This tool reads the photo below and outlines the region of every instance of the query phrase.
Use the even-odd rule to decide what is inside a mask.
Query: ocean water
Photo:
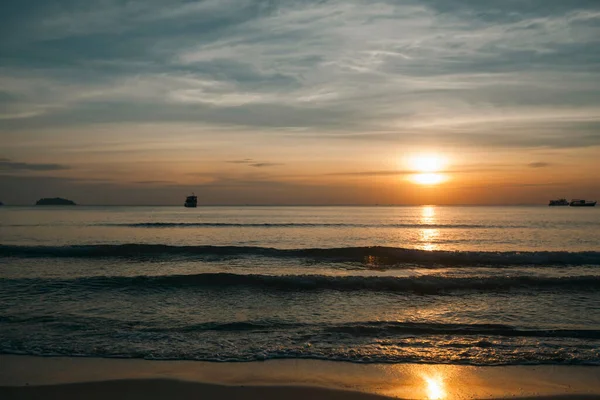
[[[487,365],[528,364],[600,364],[600,208],[538,207],[202,207],[193,210],[180,207],[77,207],[0,207],[0,353],[14,354],[224,361],[248,361],[281,358],[307,358],[369,363],[441,363]]]

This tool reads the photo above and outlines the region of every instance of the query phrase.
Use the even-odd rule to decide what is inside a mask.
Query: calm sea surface
[[[248,207],[77,207],[0,207],[0,353],[11,354],[87,356],[226,361],[247,361],[277,358],[310,358],[370,363],[422,362],[489,365],[506,364],[600,364],[600,208],[540,207]]]

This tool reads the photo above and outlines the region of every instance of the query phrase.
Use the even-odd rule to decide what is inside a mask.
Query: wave
[[[449,251],[430,251],[414,249],[376,246],[370,247],[279,249],[266,247],[236,246],[174,246],[158,244],[140,244],[100,245],[49,246],[34,246],[0,245],[0,257],[39,257],[92,258],[119,258],[138,259],[180,257],[208,258],[212,260],[216,257],[230,258],[234,257],[255,256],[274,258],[299,258],[329,262],[357,262],[375,266],[406,264],[456,266],[474,266],[478,265],[491,266],[542,265],[600,265],[600,252],[596,251],[571,252],[559,251],[507,252]]]
[[[521,329],[507,325],[497,324],[469,324],[447,323],[432,323],[372,321],[372,322],[344,324],[327,327],[326,331],[349,334],[355,336],[362,336],[377,337],[394,335],[457,335],[461,336],[470,335],[498,336],[507,337],[541,337],[564,338],[593,339],[600,339],[600,330],[554,329],[547,329],[533,328]]]
[[[194,323],[155,320],[137,320],[55,314],[46,316],[0,316],[0,326],[6,337],[0,344],[0,354],[18,354],[42,356],[62,356],[153,359],[158,360],[188,360],[222,362],[244,362],[277,359],[317,359],[358,363],[420,363],[482,365],[599,365],[597,347],[600,340],[600,330],[521,328],[508,325],[380,321],[367,321],[340,323],[290,323],[280,320],[217,321]]]
[[[183,350],[178,352],[164,350],[160,352],[152,350],[97,348],[80,349],[73,346],[58,346],[53,344],[35,347],[24,343],[0,343],[0,354],[25,355],[40,357],[58,357],[136,359],[159,361],[196,361],[220,363],[261,362],[272,360],[317,360],[363,364],[418,364],[484,366],[517,366],[521,365],[532,366],[545,365],[592,366],[596,367],[600,366],[598,358],[587,354],[577,355],[562,351],[558,352],[549,350],[541,352],[539,346],[521,351],[496,351],[492,358],[486,359],[483,350],[489,350],[487,341],[483,340],[468,347],[483,354],[478,356],[462,352],[458,357],[435,354],[427,356],[405,352],[390,354],[376,354],[358,349],[343,349],[324,351],[313,350],[309,348],[291,348],[258,349],[253,352],[249,351],[226,352],[215,349],[214,354],[207,351],[187,352]],[[458,343],[455,348],[461,348]]]
[[[109,327],[122,331],[129,331],[162,333],[166,332],[187,333],[210,331],[233,332],[248,331],[257,332],[294,331],[301,334],[322,335],[338,334],[359,337],[367,337],[380,338],[386,337],[452,335],[457,336],[489,336],[512,337],[567,338],[600,340],[600,330],[594,329],[547,329],[535,327],[527,328],[520,328],[503,324],[486,324],[415,322],[387,321],[366,321],[342,323],[292,323],[279,320],[255,320],[224,322],[214,321],[175,326],[151,325],[147,322],[139,321],[113,320],[109,318],[101,317],[71,316],[0,316],[0,324],[52,324],[53,328],[57,327],[75,329],[99,329]]]
[[[44,292],[55,290],[66,291],[100,291],[114,289],[122,290],[131,289],[139,292],[144,290],[161,291],[190,288],[208,290],[217,290],[231,288],[246,288],[262,290],[293,291],[317,291],[324,290],[388,292],[392,293],[441,294],[464,291],[500,292],[519,289],[532,290],[600,290],[600,276],[546,277],[520,276],[509,277],[505,276],[495,277],[453,277],[431,276],[399,277],[305,275],[274,275],[215,273],[189,275],[147,276],[108,276],[88,277],[64,280],[58,279],[25,278],[13,279],[0,279],[0,288],[5,284],[12,288],[22,288],[27,291],[38,290]]]
[[[408,224],[404,223],[392,224],[370,224],[348,223],[239,223],[183,222],[145,222],[141,223],[125,223],[103,224],[100,226],[115,226],[139,228],[172,228],[179,227],[183,228],[204,227],[232,227],[283,228],[322,227],[366,227],[389,228],[405,228],[438,229],[477,229],[508,228],[515,228],[515,226],[481,225],[482,224]]]
[[[317,228],[321,227],[358,228],[408,228],[431,229],[496,229],[527,228],[526,226],[508,225],[464,224],[432,224],[410,223],[374,224],[348,223],[282,223],[230,223],[208,222],[150,222],[128,223],[103,223],[84,225],[65,222],[67,223],[58,223],[46,224],[42,223],[26,224],[14,224],[0,225],[6,227],[49,227],[72,226],[92,226],[119,227],[142,228],[200,228],[204,227],[225,228],[230,227],[243,228],[247,227],[254,228]]]

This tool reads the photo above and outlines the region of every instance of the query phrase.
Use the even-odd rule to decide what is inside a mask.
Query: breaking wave
[[[482,265],[490,266],[537,265],[600,265],[600,252],[596,251],[571,252],[561,251],[507,252],[451,251],[429,251],[414,249],[376,246],[370,247],[317,248],[281,249],[266,247],[236,246],[174,246],[158,244],[133,244],[111,245],[100,245],[50,246],[34,246],[0,245],[0,257],[36,257],[91,258],[126,258],[130,259],[143,258],[193,257],[201,259],[206,256],[210,258],[219,257],[228,258],[254,256],[276,258],[299,258],[329,262],[357,262],[378,265],[417,264],[421,265],[470,266]]]
[[[416,276],[412,277],[338,276],[318,275],[270,275],[219,273],[206,273],[190,275],[139,276],[88,277],[64,280],[56,279],[25,278],[0,280],[0,287],[7,284],[13,288],[23,287],[30,291],[37,287],[41,291],[61,290],[74,291],[100,291],[114,289],[131,289],[137,292],[145,290],[162,291],[189,288],[209,290],[227,289],[237,287],[264,290],[293,291],[313,291],[324,290],[385,292],[398,293],[439,294],[464,291],[479,291],[492,292],[522,289],[549,290],[600,290],[600,276],[544,277],[525,276],[473,277]]]
[[[241,331],[297,331],[306,334],[341,334],[354,336],[380,338],[393,336],[397,337],[408,335],[475,335],[511,337],[567,338],[590,339],[600,339],[600,330],[592,329],[545,329],[536,327],[522,328],[501,324],[475,324],[383,321],[365,321],[345,323],[291,323],[278,320],[255,320],[224,322],[213,321],[175,326],[152,325],[139,321],[127,321],[93,317],[79,316],[50,316],[36,317],[0,316],[0,324],[51,324],[55,327],[77,329],[84,327],[91,329],[106,329],[107,325],[117,330],[160,333],[165,332],[188,333],[208,331],[236,332]]]
[[[404,223],[390,224],[371,224],[349,223],[228,223],[206,222],[145,222],[141,223],[127,223],[105,224],[103,226],[117,226],[139,228],[170,228],[231,227],[279,228],[330,227],[366,227],[389,228],[399,228],[442,229],[478,229],[507,228],[506,226],[489,225],[479,224],[408,224]],[[509,226],[508,228],[514,228],[514,226]]]

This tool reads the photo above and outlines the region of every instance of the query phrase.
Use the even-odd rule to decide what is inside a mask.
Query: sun
[[[429,154],[425,155],[420,155],[410,158],[409,162],[411,169],[417,172],[424,173],[429,173],[438,172],[444,169],[447,163],[445,158],[439,155],[433,154]]]
[[[411,170],[416,173],[410,176],[410,180],[420,185],[437,185],[447,180],[446,175],[439,173],[443,171],[447,164],[446,158],[437,154],[425,154],[414,156],[408,159],[408,164]]]

